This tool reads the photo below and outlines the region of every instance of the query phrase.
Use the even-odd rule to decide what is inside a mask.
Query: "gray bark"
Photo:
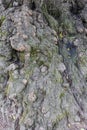
[[[87,0],[45,0],[41,1],[15,0],[2,0],[0,3],[0,129],[3,130],[87,130]]]

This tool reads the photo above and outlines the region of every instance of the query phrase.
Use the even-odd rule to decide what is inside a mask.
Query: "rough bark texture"
[[[0,130],[87,130],[87,0],[38,0],[30,0],[32,1],[24,0],[0,0]]]

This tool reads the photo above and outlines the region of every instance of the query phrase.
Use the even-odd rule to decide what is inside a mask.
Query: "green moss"
[[[53,81],[56,83],[60,83],[61,84],[63,82],[61,74],[60,74],[56,68],[55,67],[53,74],[52,72],[53,77]]]
[[[32,47],[31,46],[30,57],[32,60],[37,59],[39,52],[38,48]]]
[[[23,123],[26,117],[28,112],[27,107],[26,109],[23,113],[20,119],[19,124]]]
[[[33,73],[33,68],[34,70],[33,65],[33,64],[28,67],[24,69],[26,70],[24,71],[25,73],[25,78],[28,80]]]
[[[22,104],[24,108],[24,111],[22,115],[21,116],[20,120],[20,124],[24,122],[26,117],[27,117],[28,112],[29,114],[30,109],[30,105],[28,101],[27,100],[27,96],[24,96],[22,100]],[[24,94],[25,94],[25,93],[24,92]],[[23,96],[23,95],[22,94],[22,96]]]
[[[47,1],[49,2],[43,3],[42,7],[42,11],[45,12],[46,12],[52,16],[57,19],[60,17],[61,13],[61,12],[58,7],[55,7],[54,3],[50,0]]]
[[[87,63],[87,57],[85,55],[81,57],[79,61],[81,65],[86,65]]]
[[[8,96],[10,91],[10,85],[7,85],[7,86],[4,93],[7,97]]]
[[[10,86],[9,83],[6,87],[5,91],[5,95],[8,96],[10,91]],[[14,79],[12,75],[12,71],[10,71],[9,74],[9,81],[12,82],[14,81]]]
[[[8,35],[7,34],[7,32],[6,31],[2,31],[0,28],[0,37]]]
[[[50,2],[50,0],[47,4],[43,4],[42,9],[44,15],[50,27],[55,30],[58,31],[58,20],[57,22],[55,18],[58,17],[59,17],[59,10],[58,9],[54,9],[53,11],[53,6]]]
[[[41,46],[41,49],[35,48],[35,47],[31,47],[31,51],[30,51],[30,62],[32,62],[33,63],[33,61],[36,61],[36,62],[38,66],[41,66],[41,65],[47,65],[47,66],[50,66],[48,65],[48,62],[50,62],[51,60],[52,55],[51,52],[47,48],[44,48],[44,46]],[[43,48],[43,51],[42,48]],[[47,58],[47,60],[46,59]],[[32,65],[34,65],[32,64]],[[46,61],[47,61],[47,62]]]
[[[70,114],[66,111],[62,113],[61,114],[56,116],[56,118],[53,122],[53,126],[55,127],[60,121],[69,115]]]
[[[44,12],[48,12],[47,7],[46,3],[45,5],[44,3],[41,8],[43,12],[44,14]]]
[[[3,21],[4,23],[5,17],[6,16],[1,16],[0,19],[0,26],[1,28]]]
[[[40,66],[45,64],[43,60],[42,62],[39,58],[37,61],[38,66],[39,65]]]
[[[61,100],[65,95],[65,93],[63,92],[61,92],[60,96],[59,96]]]
[[[55,18],[48,14],[49,13],[44,12],[44,15],[48,23],[51,28],[58,32],[58,22]]]
[[[9,74],[9,81],[13,81],[14,79],[12,75],[12,71],[10,71]]]
[[[0,75],[0,83],[3,83],[4,81],[4,77],[1,73]]]
[[[65,31],[71,35],[76,34],[75,23],[74,24],[73,19],[69,19],[67,15],[68,14],[64,14],[63,12],[63,16],[61,17],[60,24],[61,28],[62,26],[63,31]]]
[[[20,60],[20,61],[24,63],[25,61],[25,53],[24,52],[20,52],[19,56]]]

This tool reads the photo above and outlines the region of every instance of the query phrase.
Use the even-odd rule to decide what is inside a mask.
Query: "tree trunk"
[[[10,130],[60,130],[87,130],[87,1],[85,0],[34,0],[14,0],[10,1],[6,0],[2,0],[0,3],[0,129],[3,130],[9,129]]]

